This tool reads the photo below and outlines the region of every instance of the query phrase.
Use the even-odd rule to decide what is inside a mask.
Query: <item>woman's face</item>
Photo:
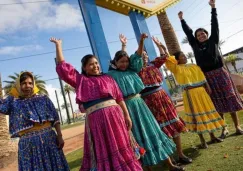
[[[201,43],[206,42],[204,41],[208,40],[208,35],[203,31],[198,31],[196,34],[197,40]]]
[[[26,97],[30,97],[33,93],[34,84],[31,77],[27,77],[27,79],[26,79],[20,83],[20,88],[23,96]]]
[[[87,75],[99,75],[100,73],[100,66],[98,60],[94,57],[92,57],[92,59],[91,57],[87,63],[83,68],[85,71]]]
[[[142,56],[144,66],[145,64],[146,66],[148,62],[148,58],[149,59],[147,54],[146,51],[143,51]]]
[[[178,59],[178,64],[186,64],[187,63],[187,59],[184,53],[180,53],[179,60]]]
[[[129,58],[126,56],[124,56],[119,59],[119,60],[115,62],[115,64],[117,68],[118,69],[123,71],[127,70],[127,69],[129,65]]]

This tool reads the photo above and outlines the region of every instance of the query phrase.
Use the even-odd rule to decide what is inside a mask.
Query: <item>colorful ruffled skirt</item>
[[[193,89],[185,90],[183,93],[183,99],[185,111],[185,116],[184,120],[186,124],[186,126],[190,132],[194,132],[199,134],[209,132],[213,132],[217,130],[221,129],[226,126],[224,121],[220,116],[216,110],[212,101],[210,97],[206,91],[204,87],[198,87]]]
[[[153,115],[144,101],[141,97],[137,95],[133,98],[131,98],[125,101],[131,118],[133,124],[132,131],[135,138],[138,144],[146,150],[146,151],[145,155],[141,158],[142,164],[145,166],[150,166],[155,165],[164,160],[174,153],[175,148],[175,144],[170,140],[164,132],[162,132],[158,124]]]
[[[142,168],[138,160],[136,160],[134,152],[132,148],[129,135],[124,119],[123,113],[119,105],[107,107],[95,111],[87,115],[89,129],[86,124],[85,130],[84,141],[84,154],[82,164],[80,171],[90,171],[94,169],[92,165],[94,158],[92,152],[94,152],[95,162],[96,167],[95,170],[102,171],[111,171],[109,170],[118,171],[142,171]],[[92,140],[92,145],[89,139],[89,136]]]
[[[206,78],[212,90],[211,98],[218,112],[222,113],[235,112],[243,109],[243,102],[233,82],[230,77],[229,73],[223,68],[220,68],[215,70],[208,72],[205,73]]]
[[[58,149],[57,142],[57,137],[55,131],[50,128],[46,128],[39,131],[35,131],[33,132],[27,133],[20,138],[18,146],[18,155],[19,171],[68,171],[70,170],[62,150]]]
[[[187,132],[187,130],[184,122],[178,115],[174,106],[173,102],[163,89],[159,88],[158,87],[158,91],[154,90],[143,94],[142,97],[154,116],[162,130],[167,136],[171,137],[175,137],[179,135],[179,134],[183,132]]]

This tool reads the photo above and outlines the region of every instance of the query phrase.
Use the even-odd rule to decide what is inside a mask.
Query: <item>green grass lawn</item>
[[[243,164],[241,163],[243,158],[243,136],[234,136],[235,131],[230,115],[226,113],[226,119],[230,133],[230,135],[226,138],[224,142],[216,144],[209,145],[209,149],[199,149],[198,146],[200,142],[197,134],[188,133],[182,134],[182,139],[183,147],[185,154],[192,158],[193,158],[193,163],[186,166],[186,171],[243,171]],[[80,149],[71,153],[66,156],[70,167],[71,171],[78,171],[80,167],[83,153],[83,149]],[[165,164],[163,163],[153,167],[153,171],[159,171],[168,170]],[[243,112],[240,112],[239,115],[242,125],[243,123]],[[210,140],[209,136],[205,133],[205,137],[208,141]],[[183,112],[180,113],[183,119]],[[220,135],[220,131],[215,134]]]

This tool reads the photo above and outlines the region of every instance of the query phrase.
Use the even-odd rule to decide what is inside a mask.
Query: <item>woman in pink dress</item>
[[[76,102],[85,109],[86,115],[86,124],[84,142],[84,154],[81,168],[80,171],[106,171],[110,170],[119,171],[142,171],[140,164],[135,158],[133,150],[130,144],[128,130],[131,130],[132,124],[131,120],[120,90],[113,78],[105,74],[102,74],[100,70],[100,66],[97,59],[94,55],[87,55],[82,58],[82,75],[71,65],[65,62],[62,52],[62,42],[60,39],[52,38],[49,40],[56,45],[57,60],[58,64],[56,69],[60,78],[76,89]]]

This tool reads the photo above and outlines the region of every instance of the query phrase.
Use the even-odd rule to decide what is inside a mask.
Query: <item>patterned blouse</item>
[[[56,111],[55,107],[49,98],[45,95],[36,95],[34,96],[26,99],[14,98],[13,96],[9,96],[5,99],[0,99],[0,113],[4,114],[9,115],[9,126],[10,134],[14,137],[19,137],[18,133],[21,131],[28,129],[34,126],[34,123],[38,123],[42,124],[44,121],[48,121],[52,122],[53,127],[56,123],[59,123],[59,117],[57,112]]]
[[[151,64],[147,66],[142,68],[142,69],[138,74],[139,76],[142,80],[146,88],[147,87],[155,87],[162,85],[163,79],[162,75],[159,69],[165,62],[167,58],[157,57]]]

